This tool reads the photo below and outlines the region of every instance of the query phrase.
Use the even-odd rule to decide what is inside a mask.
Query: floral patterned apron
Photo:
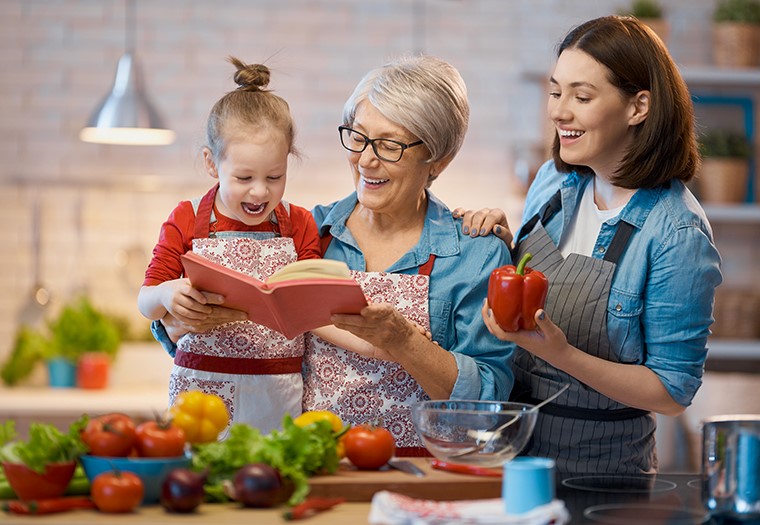
[[[218,395],[224,400],[231,416],[231,422],[244,422],[264,432],[280,427],[283,415],[288,413],[295,417],[301,413],[303,386],[301,371],[304,342],[303,334],[290,341],[276,331],[248,321],[223,324],[204,333],[188,333],[179,340],[169,386],[170,404],[181,391],[197,390]],[[290,224],[286,208],[278,207],[276,218],[282,237],[274,237],[274,232],[215,232],[215,220],[213,216],[214,189],[201,199],[196,215],[196,228],[193,241],[193,251],[220,264],[263,280],[283,266],[298,259],[293,239],[289,237]],[[262,233],[273,238],[260,238]]]
[[[399,364],[362,356],[335,346],[312,334],[307,332],[304,359],[304,410],[329,410],[338,414],[344,422],[352,424],[365,423],[380,419],[384,427],[391,431],[396,441],[398,455],[404,455],[404,449],[409,449],[410,454],[417,455],[423,446],[412,423],[410,407],[413,403],[430,399],[412,376]],[[434,260],[432,254],[430,260],[420,267],[418,275],[395,274],[382,272],[351,272],[371,303],[385,302],[394,306],[407,318],[430,330],[428,299],[430,273]]]

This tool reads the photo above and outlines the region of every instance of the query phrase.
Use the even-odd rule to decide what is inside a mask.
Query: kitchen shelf
[[[754,204],[732,204],[728,205],[720,204],[707,204],[703,203],[702,205],[708,218],[712,222],[719,222],[726,223],[733,222],[746,224],[747,223],[756,223],[760,224],[760,205]]]
[[[688,66],[681,66],[680,69],[683,79],[691,86],[704,86],[737,87],[746,87],[755,88],[760,87],[760,70],[756,69],[730,69],[701,66],[696,67]]]
[[[760,361],[760,340],[746,339],[727,339],[717,338],[708,340],[708,360],[712,357],[724,359],[755,359]]]

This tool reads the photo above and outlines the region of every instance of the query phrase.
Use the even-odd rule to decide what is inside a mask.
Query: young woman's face
[[[559,137],[561,159],[568,164],[588,166],[598,175],[611,175],[618,166],[630,143],[632,118],[635,113],[635,106],[632,98],[624,97],[623,93],[608,81],[609,70],[586,53],[577,49],[566,49],[559,57],[553,74],[550,80],[550,94],[547,107],[549,116]]]
[[[218,164],[214,163],[209,150],[204,150],[204,161],[208,172],[213,178],[218,178],[220,187],[216,199],[217,210],[226,216],[251,226],[260,224],[268,220],[270,215],[282,199],[285,190],[289,150],[289,144],[282,132],[265,130],[254,134],[234,134],[227,142],[225,155]]]
[[[391,162],[380,160],[375,154],[371,145],[367,145],[366,149],[360,153],[346,151],[359,201],[363,206],[376,212],[389,213],[406,210],[411,206],[416,206],[424,191],[431,171],[436,166],[425,161],[430,156],[424,144],[405,149],[399,162]],[[408,144],[415,142],[419,139],[414,136],[406,129],[383,116],[369,101],[363,101],[358,106],[352,128],[371,138],[385,138]]]

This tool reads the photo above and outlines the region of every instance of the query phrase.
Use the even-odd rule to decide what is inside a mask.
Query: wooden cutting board
[[[463,500],[496,498],[501,497],[502,478],[478,476],[454,473],[433,469],[430,464],[430,460],[426,458],[406,458],[425,472],[426,477],[419,477],[393,469],[374,471],[361,471],[344,461],[335,475],[316,476],[310,479],[311,491],[309,496],[326,497],[343,497],[352,502],[369,502],[377,491],[386,490],[417,498],[439,500]]]

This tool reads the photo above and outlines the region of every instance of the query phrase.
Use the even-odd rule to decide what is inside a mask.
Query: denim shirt
[[[434,340],[454,355],[459,372],[450,398],[473,399],[507,400],[514,380],[510,365],[514,346],[504,344],[489,333],[481,318],[481,306],[486,297],[489,276],[493,269],[511,262],[507,246],[495,236],[471,238],[461,232],[461,222],[455,221],[447,207],[428,191],[428,205],[423,229],[419,242],[385,272],[416,275],[419,266],[425,263],[433,253],[436,257],[430,278],[429,301],[431,332]],[[324,256],[329,259],[343,260],[352,270],[367,271],[363,254],[345,223],[358,202],[354,193],[344,199],[326,206],[317,206],[312,211],[322,237],[329,232],[333,238]]]
[[[721,260],[713,241],[712,230],[703,210],[693,195],[680,181],[674,180],[668,184],[651,189],[639,188],[618,216],[603,223],[591,257],[602,259],[621,219],[633,225],[634,229],[626,249],[618,263],[613,276],[607,310],[607,333],[613,350],[623,363],[644,365],[656,373],[674,400],[687,407],[700,386],[704,363],[707,356],[707,340],[713,320],[714,290],[722,281],[720,269]],[[527,195],[523,218],[526,223],[557,191],[561,190],[562,210],[549,220],[544,229],[557,246],[579,203],[584,189],[592,177],[558,172],[551,160],[541,167]]]

